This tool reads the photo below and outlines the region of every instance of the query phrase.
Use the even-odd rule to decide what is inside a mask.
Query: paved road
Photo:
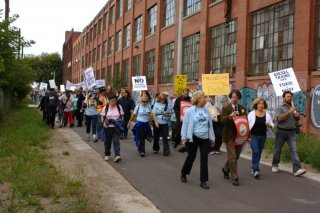
[[[313,213],[320,212],[320,183],[303,177],[295,178],[291,174],[284,172],[277,174],[273,174],[270,167],[266,166],[261,166],[262,176],[260,180],[254,179],[250,173],[250,160],[240,159],[238,163],[239,167],[240,186],[236,187],[232,186],[231,181],[223,179],[221,168],[225,161],[226,157],[226,153],[222,153],[221,155],[209,156],[209,190],[205,190],[199,187],[200,178],[199,159],[199,153],[195,162],[187,183],[180,183],[180,171],[186,155],[178,152],[171,147],[172,154],[168,157],[165,157],[160,154],[153,154],[151,143],[146,143],[146,158],[141,158],[135,148],[132,137],[128,137],[130,139],[121,141],[121,154],[123,159],[121,163],[116,164],[112,161],[108,162],[135,187],[139,191],[149,199],[163,212],[173,213],[216,212],[246,213],[257,212],[284,212],[297,213],[304,212]],[[88,141],[87,143],[103,157],[103,142],[95,143]],[[84,139],[85,128],[74,128],[74,130]]]

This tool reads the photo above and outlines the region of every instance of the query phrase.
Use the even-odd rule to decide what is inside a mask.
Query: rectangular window
[[[87,55],[86,53],[85,62],[85,67],[88,67],[89,63],[88,53]]]
[[[106,67],[102,68],[101,75],[101,79],[104,79],[105,81],[106,73],[106,68],[104,68]]]
[[[102,19],[100,19],[98,23],[98,34],[101,34],[102,30]]]
[[[142,38],[142,16],[140,16],[136,18],[134,23],[135,23],[134,41],[135,42],[140,41]]]
[[[103,60],[106,56],[107,54],[107,41],[105,41],[103,42],[102,55]]]
[[[121,31],[118,31],[116,34],[116,43],[115,52],[119,51],[120,49],[121,51]]]
[[[97,38],[96,37],[97,28],[97,24],[95,24],[93,30],[93,39]]]
[[[199,11],[200,11],[201,7],[201,0],[186,0],[184,4],[184,16],[188,16],[193,14]]]
[[[106,76],[107,79],[106,80],[107,84],[112,84],[112,65],[109,65],[107,68],[107,78]]]
[[[257,75],[266,75],[267,73],[288,68],[293,66],[294,18],[294,0],[287,0],[256,12],[252,14],[252,33],[251,66],[250,75],[256,76]]]
[[[93,41],[92,40],[93,32],[93,28],[91,28],[89,34],[90,32],[89,37],[89,42]]]
[[[200,33],[196,33],[196,34],[191,35],[183,39],[183,68],[182,73],[187,75],[188,77],[188,81],[192,81],[196,79],[198,79],[199,67],[199,49],[200,37]]]
[[[89,62],[88,66],[92,64],[92,51],[90,51],[89,54]]]
[[[164,12],[163,23],[163,27],[166,27],[174,23],[175,19],[175,1],[173,0],[164,0]]]
[[[106,29],[108,28],[108,13],[105,13],[104,16],[104,25],[103,23],[104,29]]]
[[[82,50],[84,48],[85,44],[86,36],[84,35],[82,39]]]
[[[132,0],[128,0],[126,1],[125,2],[125,10],[126,12],[130,10],[132,6]]]
[[[137,55],[133,57],[133,76],[140,76],[141,59],[141,55]]]
[[[129,24],[125,26],[124,31],[124,48],[129,47],[130,45],[130,38],[131,28],[130,24]]]
[[[118,18],[122,17],[122,0],[117,0],[117,18]]]
[[[160,79],[160,83],[171,83],[173,82],[173,78],[174,60],[174,42],[161,46],[161,62],[160,75],[161,75]]]
[[[114,18],[115,20],[114,11],[114,5],[110,8],[109,15],[109,23],[110,21],[109,25],[115,24],[114,23]]]
[[[96,61],[96,48],[94,48],[93,51],[92,63],[95,63]]]
[[[81,64],[81,68],[84,68],[85,66],[85,58],[86,57],[82,56]]]
[[[98,45],[97,52],[97,61],[99,61],[101,56],[101,45]]]
[[[100,76],[100,71],[101,70],[97,69],[95,78],[97,79],[101,79]]]
[[[233,77],[236,71],[236,55],[237,41],[236,43],[237,21],[231,21],[227,24],[221,24],[212,28],[209,30],[210,34],[210,48],[209,53],[210,61],[209,70],[211,74],[228,73],[230,77]]]
[[[146,76],[147,83],[151,85],[155,84],[154,83],[154,79],[155,61],[155,49],[154,49],[147,52],[146,51],[145,58],[146,62],[145,63],[145,71],[144,75]]]
[[[116,63],[114,67],[114,75],[113,79],[116,80],[121,80],[121,76],[120,63]]]
[[[109,39],[109,40],[108,44],[109,42],[108,50],[108,55],[110,55],[114,52],[113,51],[114,40],[112,35]]]
[[[129,59],[127,59],[123,61],[122,64],[122,76],[124,76],[124,86],[128,87],[129,71],[130,68]]]
[[[86,46],[90,45],[89,44],[89,32],[87,32],[86,37]]]
[[[148,28],[147,35],[151,35],[156,33],[157,19],[157,5],[155,5],[149,9],[148,12]]]

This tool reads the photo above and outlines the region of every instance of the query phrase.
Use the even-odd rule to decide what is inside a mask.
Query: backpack
[[[47,101],[48,99],[47,106],[50,107],[57,107],[58,103],[58,97],[55,95],[49,95]]]

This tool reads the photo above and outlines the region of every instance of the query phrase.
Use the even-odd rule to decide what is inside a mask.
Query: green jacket
[[[223,107],[222,110],[221,116],[221,120],[224,125],[223,131],[222,134],[222,138],[224,142],[230,141],[230,140],[234,141],[236,137],[237,133],[236,127],[232,118],[229,117],[229,115],[233,112],[233,108],[231,103],[229,103],[229,104]],[[238,109],[239,115],[246,115],[246,108],[243,106],[239,104],[238,105]]]

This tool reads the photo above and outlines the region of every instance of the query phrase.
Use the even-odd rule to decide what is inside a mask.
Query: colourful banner
[[[234,141],[235,146],[242,146],[247,142],[249,135],[250,130],[249,129],[248,121],[246,116],[235,116],[234,115],[233,120],[236,126],[237,132],[237,134],[235,142]]]
[[[181,101],[180,108],[180,121],[183,122],[183,118],[186,110],[191,107],[192,107],[192,103],[187,101]]]
[[[202,89],[206,96],[207,95],[228,95],[230,91],[229,86],[229,73],[225,73],[223,74],[202,74]]]
[[[182,90],[187,87],[187,75],[175,75],[174,84],[174,92],[177,96],[178,95],[182,94]]]

